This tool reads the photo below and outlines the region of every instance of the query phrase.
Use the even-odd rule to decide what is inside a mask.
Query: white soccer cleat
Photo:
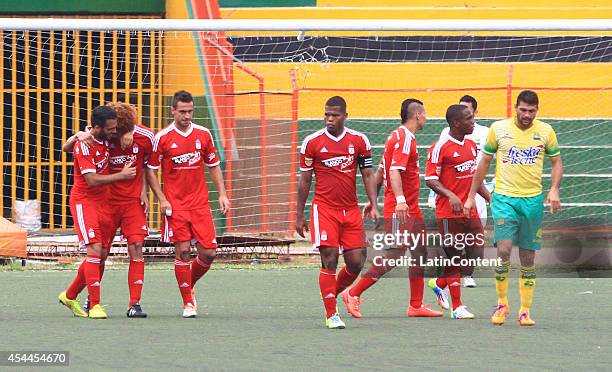
[[[456,309],[451,312],[451,318],[454,319],[472,319],[475,317],[472,313],[468,311],[466,306],[464,305],[457,307]]]
[[[472,288],[476,287],[476,283],[472,276],[465,276],[463,279],[463,286],[467,288]]]
[[[442,289],[437,286],[436,282],[436,278],[433,278],[428,281],[428,286],[431,288],[435,295],[437,300],[437,304],[442,308],[449,311],[450,307],[448,292],[448,288]]]
[[[193,304],[189,303],[188,304],[184,306],[184,310],[182,316],[184,318],[194,318],[197,316],[197,312],[195,307]]]
[[[339,315],[340,314],[336,313],[326,319],[325,325],[326,325],[328,329],[342,329],[346,328],[346,327],[345,323],[341,320]]]

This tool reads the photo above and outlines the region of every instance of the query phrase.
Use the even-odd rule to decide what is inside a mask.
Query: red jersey
[[[162,177],[164,184],[164,194],[170,203],[173,210],[191,210],[208,207],[208,194],[204,166],[213,167],[220,164],[210,131],[206,128],[192,123],[186,133],[181,131],[173,123],[158,133],[155,137],[151,156],[147,164],[149,168],[156,169],[162,166]]]
[[[320,130],[306,137],[302,144],[300,154],[300,171],[314,170],[315,178],[315,194],[312,202],[318,204],[332,208],[345,209],[357,206],[356,177],[358,163],[360,168],[372,168],[371,146],[367,137],[359,132],[345,127],[345,131],[336,138],[325,129]]]
[[[107,185],[92,187],[88,185],[83,175],[89,173],[108,174],[109,169],[108,165],[109,159],[109,149],[107,141],[99,141],[94,138],[94,146],[90,147],[81,141],[77,141],[74,148],[74,180],[70,195],[71,202],[85,199],[94,202],[106,202],[108,188]]]
[[[457,195],[457,196],[464,204],[467,199],[472,182],[473,177],[476,171],[477,162],[476,161],[478,149],[476,143],[471,140],[466,138],[461,142],[447,134],[440,137],[430,148],[428,154],[428,159],[426,167],[426,180],[431,179],[438,179],[442,185]],[[436,195],[436,217],[441,219],[444,218],[453,218],[464,217],[464,215],[453,214],[450,204],[449,199],[440,195]],[[474,213],[471,217],[477,218],[479,216],[474,208]]]
[[[135,199],[139,200],[143,182],[142,176],[144,167],[147,163],[152,150],[154,134],[148,128],[138,125],[134,127],[133,137],[133,142],[131,146],[124,150],[121,147],[119,138],[110,143],[110,158],[109,162],[110,166],[110,173],[117,173],[121,171],[126,163],[131,162],[136,169],[136,177],[132,179],[115,182],[110,185],[110,202],[123,202],[130,201]]]
[[[408,130],[405,126],[401,125],[388,136],[385,146],[383,157],[380,165],[383,169],[385,192],[383,210],[384,216],[390,216],[394,213],[397,204],[395,196],[392,189],[389,174],[390,170],[399,170],[401,175],[403,194],[409,208],[408,213],[409,217],[421,217],[422,215],[418,202],[420,187],[420,170],[416,140],[414,134]]]

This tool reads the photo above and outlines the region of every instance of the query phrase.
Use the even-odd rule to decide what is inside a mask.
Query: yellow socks
[[[498,304],[503,304],[507,305],[508,303],[507,292],[508,294],[508,286],[509,284],[508,279],[510,268],[510,260],[506,261],[502,261],[500,266],[495,269],[496,286],[496,290],[498,298]]]
[[[521,303],[521,307],[519,313],[526,311],[528,312],[531,306],[536,282],[536,275],[535,266],[521,266],[521,276],[519,279],[519,290]]]

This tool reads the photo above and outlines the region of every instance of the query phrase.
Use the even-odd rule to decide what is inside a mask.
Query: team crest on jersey
[[[541,135],[540,137],[539,133],[534,133],[533,138],[533,140],[541,140]]]
[[[545,146],[541,144],[537,146],[531,146],[525,149],[521,150],[514,146],[513,146],[508,150],[508,154],[503,158],[502,163],[509,163],[513,165],[531,165],[535,164],[537,159],[544,147]]]
[[[136,154],[139,152],[139,148],[137,144],[134,144],[133,147],[133,153]]]
[[[197,139],[195,143],[195,145],[196,149],[200,150],[202,148],[201,143],[199,139]]]
[[[355,149],[353,145],[351,143],[348,148],[348,153],[352,155],[353,154],[355,153]]]
[[[93,229],[91,227],[88,231],[88,234],[89,238],[93,238],[95,237],[95,233]]]
[[[320,235],[322,241],[326,241],[327,239],[327,235],[326,231],[322,231]]]
[[[474,157],[475,155],[476,157],[477,153],[476,150],[473,148],[472,147],[471,151]]]

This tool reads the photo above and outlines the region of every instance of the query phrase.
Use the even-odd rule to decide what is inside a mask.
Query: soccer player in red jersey
[[[475,208],[471,215],[464,215],[463,205],[468,196],[476,168],[478,147],[476,143],[465,137],[474,131],[474,112],[464,105],[457,104],[449,107],[446,113],[446,118],[450,129],[448,134],[443,134],[429,149],[426,170],[426,183],[436,194],[436,216],[439,230],[444,242],[443,248],[449,260],[454,258],[457,262],[450,261],[444,268],[444,273],[442,277],[430,279],[429,284],[438,298],[438,304],[442,307],[448,309],[449,305],[447,300],[441,292],[448,286],[452,301],[451,319],[471,319],[475,317],[461,301],[461,267],[458,263],[459,257],[466,257],[465,249],[484,246],[484,232],[482,223]],[[478,192],[485,200],[490,201],[491,196],[486,187],[482,184]]]
[[[155,136],[152,155],[148,163],[147,179],[159,202],[163,216],[162,237],[164,241],[174,243],[175,251],[175,275],[183,301],[183,317],[190,318],[197,316],[197,304],[194,297],[193,288],[198,280],[208,271],[215,257],[217,244],[214,225],[209,201],[204,168],[208,168],[211,178],[219,193],[219,205],[223,214],[227,213],[231,205],[227,197],[219,159],[215,149],[211,132],[207,128],[192,123],[194,104],[191,94],[185,91],[177,91],[173,97],[171,110],[175,121]],[[196,241],[198,256],[190,263],[191,240]],[[157,177],[157,169],[161,166],[164,185],[163,192]]]
[[[424,279],[424,269],[421,264],[427,256],[426,246],[423,241],[425,232],[425,225],[422,214],[418,204],[418,198],[420,187],[420,171],[415,133],[423,129],[427,119],[425,109],[422,102],[416,99],[408,99],[402,102],[400,113],[402,124],[390,134],[386,141],[384,153],[377,174],[378,190],[384,181],[385,191],[383,213],[385,221],[385,233],[390,234],[402,233],[406,232],[415,236],[419,236],[418,243],[413,246],[404,242],[386,250],[384,259],[395,259],[404,256],[409,247],[411,254],[410,266],[408,270],[410,286],[410,303],[406,311],[408,317],[438,317],[444,314],[433,309],[423,303]],[[385,274],[395,268],[383,262],[376,265],[376,259],[368,270],[354,286],[342,294],[347,310],[354,318],[362,318],[359,306],[362,302],[361,296],[363,292],[373,285]],[[372,205],[367,204],[363,212],[368,213]]]
[[[87,249],[87,257],[81,265],[76,277],[66,291],[62,292],[59,296],[60,302],[69,308],[75,316],[101,319],[107,317],[105,310],[100,304],[100,266],[102,254],[103,233],[101,223],[101,218],[106,207],[108,194],[108,184],[119,181],[133,179],[136,175],[136,170],[128,163],[117,173],[109,174],[109,151],[107,139],[111,139],[117,132],[117,113],[111,107],[101,106],[93,109],[91,121],[92,127],[91,133],[95,139],[92,148],[79,140],[76,144],[74,154],[74,182],[70,196],[70,209],[73,217],[79,240],[79,244]],[[88,290],[91,306],[89,313],[83,312],[77,297],[86,285]]]
[[[319,275],[319,285],[326,313],[326,326],[331,329],[340,329],[345,327],[336,310],[336,297],[356,279],[363,266],[366,244],[363,223],[358,203],[356,188],[357,167],[359,167],[370,203],[374,206],[367,215],[378,220],[378,210],[376,204],[376,185],[372,170],[371,145],[364,134],[345,127],[344,123],[348,115],[346,111],[346,102],[342,97],[334,96],[325,103],[325,128],[305,137],[300,152],[300,175],[296,216],[296,230],[300,236],[304,237],[304,231],[308,231],[309,227],[304,217],[304,208],[311,187],[313,172],[316,178],[310,225],[311,239],[315,247],[319,249],[322,263],[322,268]],[[340,248],[343,248],[343,255],[346,265],[336,277]]]
[[[109,170],[111,174],[119,172],[126,163],[131,163],[137,171],[135,179],[115,182],[111,184],[101,228],[104,237],[102,254],[100,266],[102,278],[104,272],[105,262],[111,247],[117,228],[121,227],[121,234],[127,241],[130,260],[128,275],[128,285],[130,296],[128,305],[127,316],[133,318],[143,318],[147,316],[142,310],[140,301],[144,279],[144,259],[142,251],[144,240],[148,234],[146,215],[148,207],[148,187],[145,177],[144,167],[152,151],[153,134],[147,127],[136,125],[137,119],[136,107],[127,103],[119,102],[106,104],[117,112],[117,135],[109,141]],[[64,151],[71,152],[77,139],[89,143],[93,138],[91,132],[80,132],[68,140],[64,146]],[[86,301],[85,310],[89,310],[89,303]]]

